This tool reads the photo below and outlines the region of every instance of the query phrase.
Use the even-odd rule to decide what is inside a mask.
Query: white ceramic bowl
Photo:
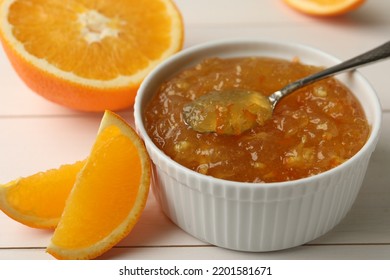
[[[381,123],[381,108],[375,92],[368,82],[357,72],[339,75],[338,78],[348,86],[361,102],[371,127],[371,134],[363,148],[353,157],[344,163],[326,172],[308,178],[278,183],[242,183],[223,180],[200,174],[178,164],[156,147],[146,132],[143,121],[145,107],[163,81],[185,68],[193,66],[206,57],[266,56],[290,59],[298,56],[303,63],[321,66],[331,66],[341,61],[319,50],[306,46],[291,43],[256,40],[233,40],[212,42],[189,48],[173,56],[154,69],[143,82],[138,92],[134,107],[136,128],[144,140],[153,163],[153,173],[152,188],[165,214],[176,224],[185,231],[199,239],[221,247],[245,251],[269,251],[289,248],[306,243],[322,235],[332,229],[349,211],[360,189],[370,157],[376,145]]]

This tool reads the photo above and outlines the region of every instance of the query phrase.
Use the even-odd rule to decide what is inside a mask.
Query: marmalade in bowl
[[[289,83],[319,71],[321,67],[301,64],[297,58],[290,61],[276,58],[262,57],[240,57],[236,58],[208,58],[193,67],[182,71],[162,84],[157,92],[146,108],[144,118],[146,130],[154,143],[167,155],[180,164],[200,173],[222,179],[243,182],[276,182],[300,179],[326,171],[344,162],[360,150],[368,138],[370,129],[361,106],[350,90],[334,78],[328,78],[303,88],[282,99],[275,108],[271,118],[261,125],[256,126],[238,135],[222,135],[215,133],[201,133],[194,130],[183,120],[183,108],[190,102],[209,92],[227,90],[238,88],[257,91],[267,96],[280,89]]]

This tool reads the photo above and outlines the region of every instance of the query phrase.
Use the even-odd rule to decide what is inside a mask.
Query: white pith
[[[81,26],[81,34],[88,44],[92,44],[93,43],[102,41],[105,37],[118,37],[119,30],[110,26],[111,20],[107,17],[97,11],[93,10],[89,10],[78,15],[78,20]]]

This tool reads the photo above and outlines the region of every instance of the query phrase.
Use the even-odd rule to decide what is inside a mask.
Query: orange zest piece
[[[366,0],[284,0],[289,6],[303,13],[311,15],[320,16],[332,16],[341,15],[356,9],[360,7]]]
[[[85,162],[81,161],[70,165],[63,165],[57,169],[52,169],[44,172],[40,172],[31,176],[12,181],[4,185],[0,185],[0,209],[11,218],[25,225],[36,228],[55,228],[57,225],[63,211],[66,200],[71,190],[76,179],[77,174],[81,169]]]
[[[99,1],[89,0],[82,1],[40,0],[29,1],[18,0],[2,0],[0,4],[0,38],[10,61],[21,78],[31,89],[49,100],[74,109],[89,111],[119,110],[133,105],[137,89],[144,78],[157,64],[182,48],[184,31],[181,14],[171,0],[149,0],[145,1],[133,0]]]
[[[130,232],[138,220],[145,206],[148,194],[150,182],[150,161],[143,142],[132,128],[123,120],[113,113],[107,111],[103,117],[97,138],[86,163],[78,175],[74,186],[69,196],[60,221],[55,231],[47,251],[58,259],[88,259],[95,258],[110,249]]]

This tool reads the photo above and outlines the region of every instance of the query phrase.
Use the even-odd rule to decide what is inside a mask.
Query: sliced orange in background
[[[289,6],[303,13],[311,15],[320,16],[334,16],[344,14],[360,7],[366,0],[284,0]]]
[[[26,1],[22,0],[1,0],[0,5],[0,35],[5,51],[18,74],[32,90],[52,101],[74,109],[89,111],[119,110],[133,105],[137,89],[144,78],[158,63],[182,48],[184,28],[180,12],[171,0],[121,0],[109,1],[85,0],[81,1],[43,0]]]
[[[47,251],[58,259],[89,259],[97,257],[115,245],[130,232],[140,217],[146,203],[150,182],[150,161],[143,142],[132,128],[123,120],[112,112],[106,112],[101,123],[96,141],[86,163],[78,175],[74,186],[67,200],[66,205],[59,223],[55,231]]]
[[[25,225],[36,228],[55,228],[57,225],[63,211],[66,200],[74,184],[77,175],[85,163],[83,160],[70,165],[63,165],[57,169],[53,169],[35,174],[31,176],[14,180],[4,185],[0,185],[0,209],[11,218]]]

